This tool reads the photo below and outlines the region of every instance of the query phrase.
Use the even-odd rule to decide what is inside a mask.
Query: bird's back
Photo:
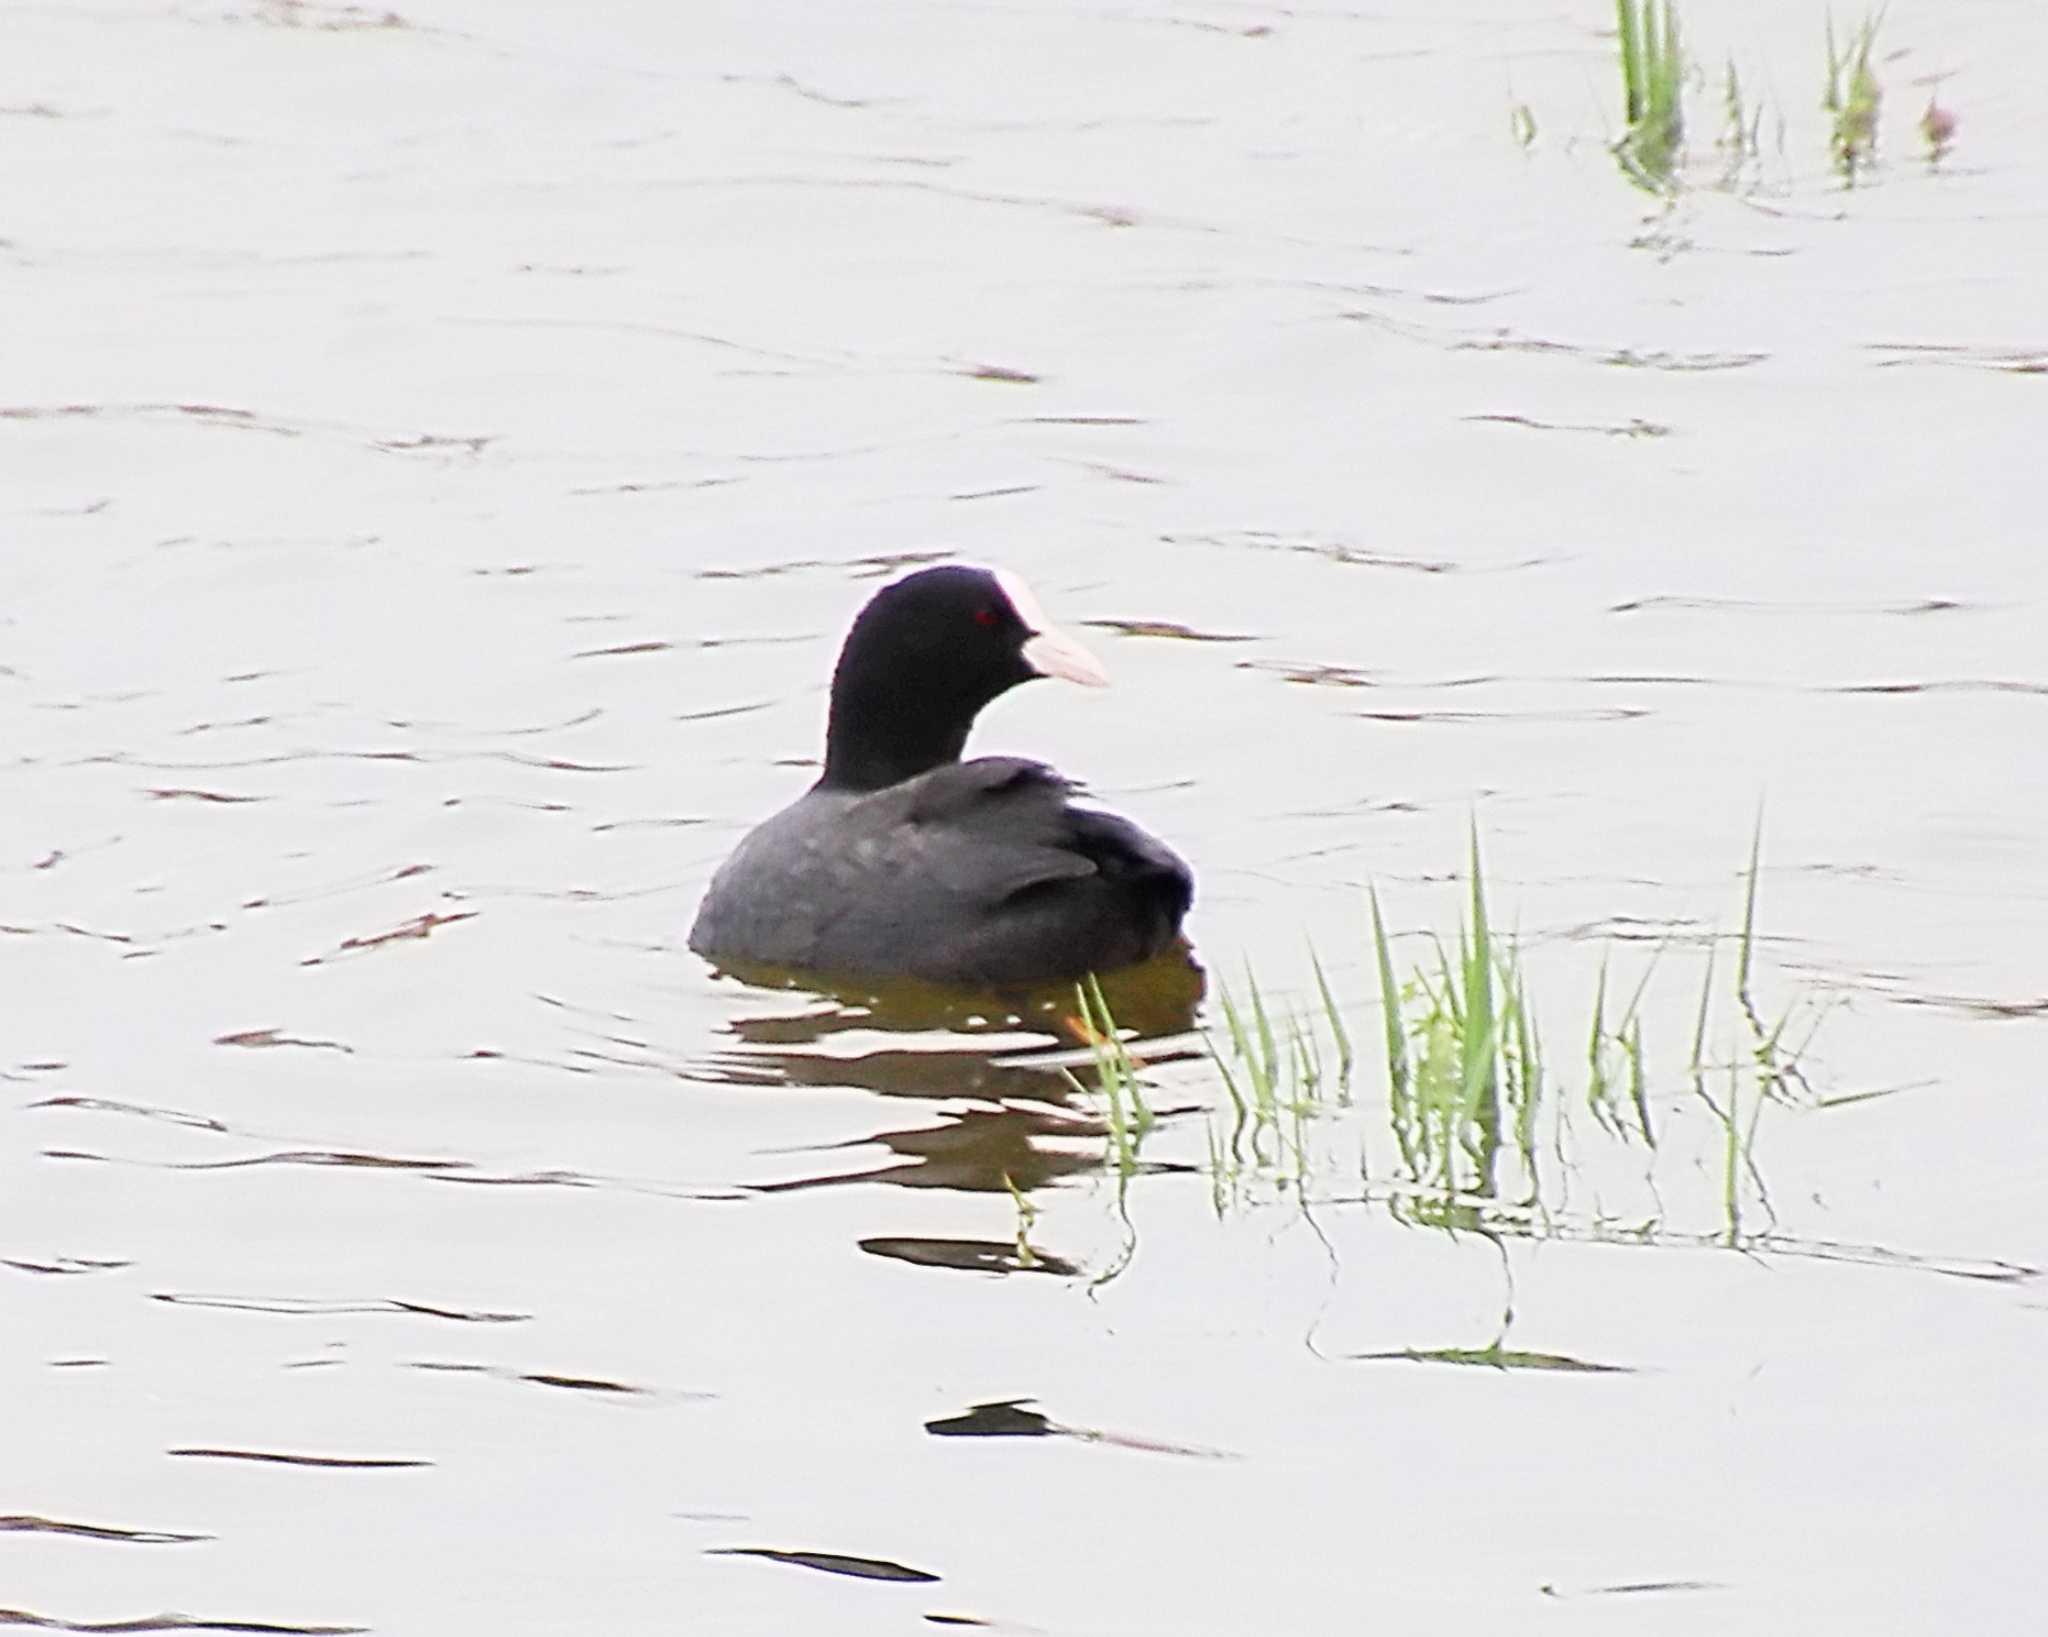
[[[710,959],[786,966],[827,974],[913,977],[955,985],[1035,983],[1113,969],[1147,959],[1173,940],[1192,898],[1192,875],[1172,851],[1125,819],[1070,805],[1068,782],[1042,764],[1014,758],[983,758],[941,767],[882,790],[857,794],[817,787],[751,832],[715,877],[691,934],[691,947]]]

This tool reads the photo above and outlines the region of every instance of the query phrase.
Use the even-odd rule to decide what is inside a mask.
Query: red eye
[[[998,623],[998,616],[995,609],[984,605],[975,611],[974,618],[977,624],[985,628],[994,628]]]

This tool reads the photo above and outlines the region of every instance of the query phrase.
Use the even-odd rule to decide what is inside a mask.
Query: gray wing
[[[877,811],[894,844],[884,850],[889,866],[913,886],[921,877],[941,893],[988,908],[1038,883],[1093,875],[1094,862],[1072,849],[1073,827],[1067,801],[1072,785],[1047,766],[1027,759],[990,757],[934,770],[906,786],[907,804],[900,813]]]

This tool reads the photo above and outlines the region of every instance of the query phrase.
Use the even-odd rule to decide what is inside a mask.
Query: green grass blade
[[[1746,889],[1740,936],[1738,942],[1738,957],[1735,983],[1738,995],[1747,1003],[1754,942],[1754,935],[1763,812],[1759,806],[1753,830],[1752,846],[1746,873]]]
[[[1347,1099],[1354,1056],[1352,1044],[1318,956],[1311,944],[1309,952],[1312,970],[1323,1009],[1338,1055],[1338,1079],[1340,1100]]]
[[[1475,818],[1470,830],[1471,910],[1471,951],[1466,969],[1463,1079],[1469,1116],[1478,1122],[1489,1173],[1500,1142],[1498,1059],[1501,1028],[1495,1005],[1493,942],[1487,914]]]
[[[1610,1125],[1608,1107],[1610,1092],[1604,1065],[1606,1032],[1604,1015],[1608,973],[1608,955],[1604,951],[1596,985],[1596,992],[1587,1050],[1588,1074],[1586,1102],[1595,1119],[1604,1127]]]
[[[1271,1018],[1254,973],[1247,965],[1246,978],[1255,1037],[1259,1050],[1256,1082],[1261,1095],[1261,1103],[1268,1107],[1277,1105],[1280,1080],[1280,1057]]]
[[[1624,83],[1625,124],[1633,128],[1642,118],[1645,100],[1645,81],[1642,42],[1635,9],[1635,0],[1617,0],[1617,18]]]
[[[1631,1103],[1636,1113],[1639,1128],[1647,1146],[1654,1149],[1656,1144],[1648,1103],[1640,1018],[1632,1018],[1621,1040],[1629,1067],[1629,1090]]]
[[[1690,1070],[1696,1083],[1700,1083],[1704,1065],[1704,1047],[1711,1005],[1712,985],[1718,935],[1711,935],[1708,942],[1706,963],[1692,1044]]]

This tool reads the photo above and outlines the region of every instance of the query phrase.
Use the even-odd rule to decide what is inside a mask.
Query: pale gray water
[[[1656,208],[1615,173],[1612,9],[1351,11],[1244,6],[521,7],[450,2],[401,13],[316,6],[14,7],[0,64],[0,294],[10,315],[0,407],[0,1077],[0,1391],[7,1403],[0,1607],[79,1624],[154,1617],[441,1633],[906,1631],[938,1613],[1057,1633],[1344,1631],[1378,1619],[1657,1633],[2023,1631],[2040,1623],[2048,1225],[2043,1209],[2048,637],[2035,475],[2043,423],[2044,130],[2029,69],[2048,45],[2038,8],[1972,0],[1887,14],[1883,170],[1845,194],[1821,154],[1822,6],[1692,6],[1687,29],[1716,82],[1724,52],[1772,99],[1759,186]],[[1258,1189],[1216,1217],[1199,1116],[1157,1129],[1126,1199],[1139,1244],[1128,1264],[1099,1132],[1045,1077],[952,1037],[883,1034],[819,1003],[714,981],[681,943],[702,882],[739,832],[810,778],[833,645],[876,574],[901,555],[952,550],[1013,565],[1104,653],[1116,690],[1026,689],[989,712],[979,745],[1049,756],[1182,849],[1202,882],[1191,932],[1212,969],[1303,992],[1313,936],[1364,1040],[1377,1031],[1361,889],[1375,880],[1407,954],[1453,926],[1469,814],[1568,1080],[1607,934],[1680,935],[1646,1025],[1661,1064],[1682,1063],[1701,934],[1734,926],[1751,821],[1765,802],[1764,945],[1771,995],[1836,1001],[1809,1066],[1823,1092],[1909,1091],[1770,1121],[1758,1144],[1784,1233],[1861,1259],[1685,1248],[1718,1224],[1696,1103],[1665,1073],[1667,1244],[1511,1243],[1515,1346],[1631,1369],[1595,1376],[1352,1361],[1356,1352],[1486,1346],[1501,1321],[1503,1253],[1359,1205],[1355,1150],[1383,1121],[1379,1071],[1323,1135],[1313,1216]],[[934,1438],[923,1424],[1021,1396],[1103,1440]],[[1915,76],[1945,72],[1960,145],[1934,173],[1914,155]],[[942,1577],[890,1583],[717,1551],[740,1546],[872,1557]],[[1005,1173],[1034,1192],[1033,1244],[1078,1271],[995,1277],[1015,1238]],[[1157,1071],[1159,1103],[1217,1105],[1214,1072],[1192,1060]],[[1235,643],[1123,635],[1086,621],[1170,621]],[[1696,182],[1712,174],[1709,87],[1694,93]],[[54,1533],[34,1521],[209,1537],[129,1540]],[[421,1464],[307,1467],[184,1450]]]

